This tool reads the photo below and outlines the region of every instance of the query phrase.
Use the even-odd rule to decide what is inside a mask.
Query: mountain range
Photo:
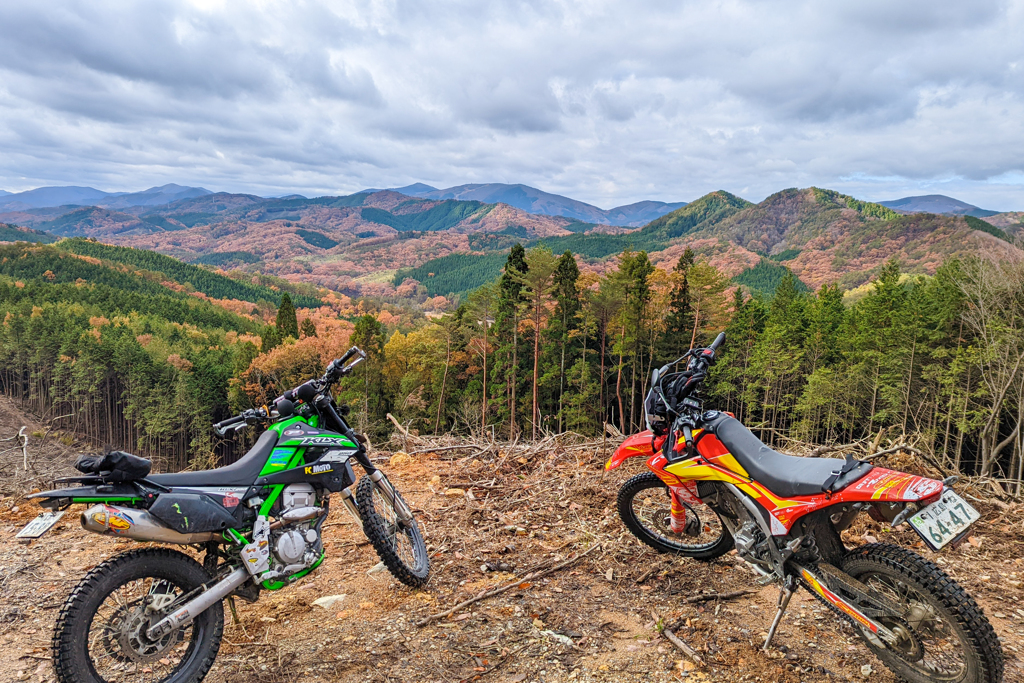
[[[18,193],[0,192],[0,211],[15,211],[29,209],[65,206],[79,206],[90,205],[108,208],[124,208],[138,206],[159,206],[183,199],[198,197],[212,192],[203,188],[181,186],[173,183],[137,192],[106,192],[89,187],[67,186],[42,187]]]
[[[421,183],[392,189],[396,192],[413,197],[437,200],[453,199],[467,201],[479,201],[485,203],[503,203],[530,213],[562,216],[594,224],[639,227],[660,216],[685,206],[686,202],[669,203],[651,200],[646,200],[605,210],[590,204],[563,196],[546,192],[526,185],[497,183],[460,185],[444,189],[440,189]]]
[[[557,253],[573,251],[585,271],[605,272],[625,248],[647,250],[655,264],[669,270],[687,246],[748,288],[770,288],[789,268],[810,288],[832,281],[851,288],[864,283],[889,256],[898,256],[908,272],[930,273],[947,257],[985,251],[998,254],[1018,253],[1010,241],[1022,231],[1021,214],[997,214],[984,220],[964,214],[908,213],[914,203],[894,209],[820,188],[782,190],[756,204],[720,190],[658,216],[640,228],[607,225],[565,216],[531,212],[504,202],[487,202],[466,196],[500,197],[500,188],[481,186],[437,190],[421,185],[392,190],[366,191],[346,196],[264,198],[249,194],[207,193],[159,204],[23,208],[0,213],[0,222],[44,232],[7,231],[7,240],[88,237],[107,243],[156,251],[187,262],[275,275],[295,283],[306,282],[348,294],[389,296],[461,294],[496,277],[512,244],[545,245]],[[551,211],[550,198],[539,194],[532,200]],[[526,186],[506,186],[522,198]],[[102,202],[126,201],[121,195],[103,197]]]

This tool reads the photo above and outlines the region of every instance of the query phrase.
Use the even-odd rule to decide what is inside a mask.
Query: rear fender
[[[655,452],[655,448],[660,449],[665,440],[664,436],[656,437],[652,446],[653,433],[650,429],[629,437],[621,444],[617,448],[605,466],[606,470],[612,470],[617,468],[627,459],[640,456],[650,458]]]
[[[876,467],[862,478],[846,487],[832,497],[843,502],[869,502],[892,503],[927,502],[938,498],[945,487],[941,481],[879,467]]]
[[[787,530],[797,519],[818,509],[848,503],[870,504],[867,513],[877,521],[892,522],[911,502],[923,506],[938,499],[944,489],[943,482],[925,477],[879,467],[875,467],[862,478],[833,494],[823,493],[810,496],[802,496],[785,499],[777,499],[765,491],[765,500],[760,500]]]
[[[118,483],[99,483],[92,485],[58,489],[40,492],[29,495],[28,499],[37,499],[42,507],[55,510],[63,510],[74,504],[93,504],[98,503],[109,504],[116,503],[124,505],[141,504],[144,499],[138,488],[131,482],[120,482]],[[70,478],[66,481],[79,483],[88,482],[94,478],[88,477]],[[98,477],[94,480],[99,481]]]

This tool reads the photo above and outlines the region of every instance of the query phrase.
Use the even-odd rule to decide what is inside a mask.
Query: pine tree
[[[524,287],[529,311],[529,318],[532,323],[533,348],[532,359],[532,437],[536,440],[541,418],[539,404],[539,387],[540,341],[547,303],[553,287],[552,279],[558,262],[550,250],[545,247],[536,247],[526,254],[527,271],[516,277]]]
[[[365,431],[375,422],[383,419],[388,409],[381,375],[384,361],[385,331],[383,326],[377,318],[371,314],[367,313],[357,319],[351,339],[352,345],[357,346],[367,354],[361,373],[355,375],[362,374],[362,423],[360,428]],[[357,377],[352,381],[358,381]]]
[[[500,418],[508,420],[510,438],[514,438],[518,432],[517,403],[519,399],[518,388],[522,380],[519,335],[520,311],[524,301],[523,286],[519,278],[528,271],[525,249],[518,242],[510,250],[503,274],[498,281],[498,298],[494,328],[495,339],[499,346],[499,359],[495,369],[495,376],[502,380],[501,384],[494,386],[496,396],[504,399],[504,405],[499,410]]]
[[[300,331],[303,338],[313,337],[317,337],[317,331],[315,323],[309,318],[305,318],[301,325]]]
[[[691,305],[689,285],[689,272],[694,263],[694,254],[688,246],[674,268],[672,273],[673,285],[669,305],[669,311],[664,322],[664,329],[658,340],[657,355],[659,361],[667,361],[680,357],[688,350],[694,324],[693,311]]]
[[[280,334],[282,340],[289,338],[295,339],[299,339],[299,333],[296,313],[289,294],[285,292],[282,297],[281,303],[278,310],[276,320],[276,326]]]
[[[620,255],[619,270],[612,276],[620,283],[623,299],[621,314],[621,334],[618,344],[619,363],[616,380],[616,395],[620,412],[620,430],[625,431],[634,427],[639,401],[637,387],[638,375],[642,386],[646,386],[646,375],[651,363],[650,357],[656,335],[649,308],[652,297],[651,278],[655,269],[645,251],[634,252],[628,249]],[[630,375],[630,399],[628,407],[628,421],[626,417],[626,407],[622,399],[622,388],[623,372],[627,358],[629,359]]]
[[[564,426],[562,414],[564,402],[563,398],[566,385],[566,368],[573,363],[571,345],[573,331],[577,323],[576,316],[580,309],[580,295],[577,283],[581,274],[572,252],[567,249],[558,260],[553,277],[553,285],[556,302],[555,310],[548,327],[548,338],[554,342],[552,350],[557,352],[556,368],[558,381],[557,392],[558,431],[562,431]]]
[[[261,335],[261,353],[265,353],[275,348],[280,345],[282,340],[278,327],[275,325],[267,325],[264,329]]]

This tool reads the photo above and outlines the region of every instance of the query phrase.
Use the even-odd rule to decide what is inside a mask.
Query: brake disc
[[[118,636],[118,641],[122,654],[132,661],[142,663],[148,663],[156,661],[163,657],[167,650],[178,641],[179,630],[172,631],[156,641],[149,640],[145,634],[151,623],[151,619],[144,606],[140,606],[128,615]]]

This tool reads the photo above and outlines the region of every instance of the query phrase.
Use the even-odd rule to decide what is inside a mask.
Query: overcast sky
[[[996,210],[1024,209],[1024,0],[909,0],[586,2],[433,2],[426,0],[360,2],[169,0],[0,2],[0,190],[17,191],[50,184],[90,185],[105,190],[136,190],[169,182],[262,194],[334,194],[421,182],[440,187],[472,182],[520,182],[607,207],[643,199],[688,200],[721,188],[755,201],[786,187],[819,185],[873,200],[939,192]]]

